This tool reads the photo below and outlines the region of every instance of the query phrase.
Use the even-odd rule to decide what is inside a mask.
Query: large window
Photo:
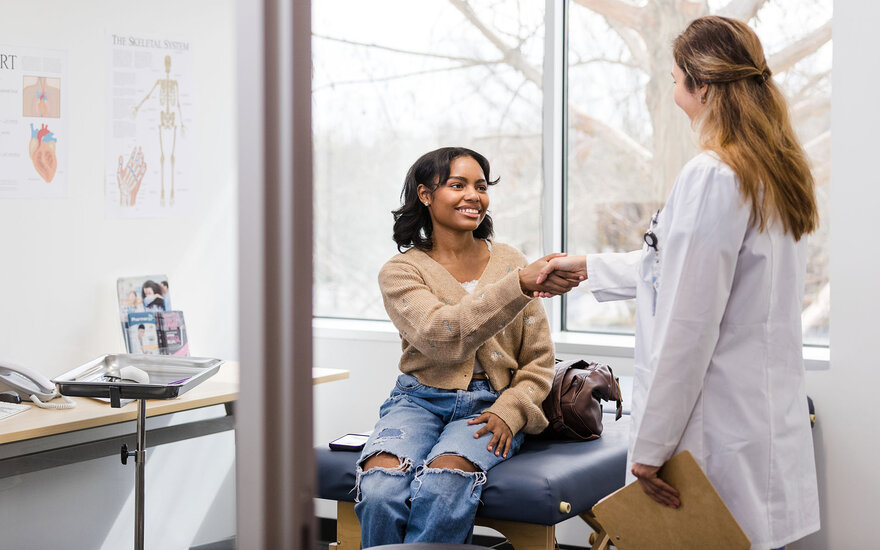
[[[639,247],[643,227],[652,212],[662,204],[678,171],[695,152],[687,118],[674,106],[671,95],[671,40],[694,16],[717,12],[749,21],[763,40],[774,77],[788,95],[795,126],[809,153],[817,180],[822,226],[809,240],[811,250],[804,313],[805,340],[827,344],[829,301],[828,258],[828,208],[830,145],[831,0],[711,0],[707,2],[669,2],[657,0],[578,0],[550,2],[554,9],[546,14],[542,0],[374,0],[317,0],[313,5],[315,180],[315,315],[385,320],[375,280],[380,266],[397,251],[391,238],[392,217],[406,170],[420,154],[443,145],[465,145],[486,154],[502,183],[490,190],[497,239],[519,247],[530,259],[544,255],[542,230],[564,226],[565,242],[560,244],[572,253],[630,250]],[[569,294],[560,325],[571,331],[632,332],[634,303],[597,304],[586,291]],[[552,89],[568,83],[566,116],[555,117],[544,96],[545,54],[564,42],[566,62]],[[542,198],[542,189],[554,187],[543,179],[547,144],[566,134],[564,189],[555,208]],[[565,5],[567,36],[551,23]],[[561,211],[563,219],[549,219]]]
[[[539,256],[542,172],[542,102],[541,79],[544,44],[544,2],[522,1],[466,2],[462,0],[319,0],[313,3],[315,202],[315,312],[316,316],[387,319],[375,281],[379,268],[397,251],[392,238],[392,210],[397,208],[406,170],[421,154],[441,146],[466,146],[486,155],[501,182],[490,189],[491,210],[498,240],[514,245],[530,257]]]
[[[683,3],[652,0],[634,3],[623,0],[577,0],[569,3],[567,64],[568,78],[568,123],[566,229],[568,251],[628,251],[641,247],[642,229],[664,200],[678,171],[696,152],[695,141],[686,116],[672,103],[671,42],[692,18],[712,13],[732,16],[750,23],[762,40],[774,78],[787,95],[795,128],[809,155],[818,185],[821,225],[819,231],[809,237],[810,255],[803,317],[805,342],[827,344],[829,312],[828,235],[828,199],[830,183],[831,0],[733,0]],[[632,332],[634,323],[633,301],[598,304],[589,293],[578,292],[568,296],[565,327],[570,330]]]

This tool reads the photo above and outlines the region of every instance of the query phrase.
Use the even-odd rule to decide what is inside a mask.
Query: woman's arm
[[[500,417],[514,434],[522,429],[529,433],[540,433],[548,425],[542,409],[542,403],[549,393],[554,373],[554,349],[549,326],[543,306],[540,302],[536,301],[527,306],[523,314],[521,344],[517,354],[518,369],[514,372],[509,386],[487,411]]]
[[[427,284],[418,268],[402,259],[392,259],[380,270],[379,281],[386,309],[392,321],[407,341],[429,358],[440,363],[459,363],[474,355],[477,349],[505,326],[538,294],[558,295],[568,291],[579,282],[559,278],[539,284],[535,284],[538,274],[549,260],[562,254],[551,254],[523,267],[525,260],[517,250],[519,268],[512,270],[501,279],[482,287],[477,294],[463,296],[458,304],[449,304],[439,299]]]

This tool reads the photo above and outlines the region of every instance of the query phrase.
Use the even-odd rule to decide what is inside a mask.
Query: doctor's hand
[[[501,456],[507,458],[513,438],[513,434],[511,430],[501,418],[490,412],[484,412],[475,418],[468,421],[469,425],[483,423],[487,424],[474,433],[474,438],[478,438],[484,434],[491,432],[493,435],[488,445],[487,449],[492,452],[497,456]]]
[[[542,268],[536,281],[536,284],[541,284],[555,275],[569,280],[576,279],[580,282],[587,279],[586,256],[568,256],[566,255],[549,258],[546,265]]]
[[[551,261],[566,257],[564,253],[555,253],[546,256],[521,269],[519,273],[520,285],[523,292],[538,297],[547,298],[558,295],[564,294],[579,284],[582,280],[579,274],[573,273],[556,272],[551,269],[552,276],[545,276],[538,280]]]
[[[634,462],[631,472],[637,478],[645,493],[658,503],[673,508],[678,508],[680,504],[679,496],[679,492],[659,478],[657,474],[659,467],[655,466],[650,466]]]

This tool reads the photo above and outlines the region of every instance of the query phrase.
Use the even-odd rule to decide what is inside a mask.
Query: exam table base
[[[555,546],[555,526],[501,520],[477,517],[474,524],[487,527],[500,533],[508,540],[515,550],[553,550]],[[331,549],[340,550],[360,550],[361,545],[360,523],[354,511],[354,502],[337,501],[337,543],[329,545]],[[590,542],[592,550],[608,550],[611,546],[609,537],[593,515],[589,511],[579,515],[596,532],[590,535]]]

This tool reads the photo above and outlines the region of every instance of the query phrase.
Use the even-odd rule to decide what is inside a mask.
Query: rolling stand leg
[[[146,404],[145,399],[138,399],[137,446],[135,451],[128,451],[127,445],[123,444],[121,450],[121,461],[123,465],[127,464],[128,457],[134,457],[136,469],[135,490],[135,522],[134,545],[135,550],[144,550],[144,534],[145,516],[144,505],[145,483],[145,461],[146,455],[145,432]]]
[[[135,509],[135,550],[144,550],[144,526],[145,520],[144,503],[145,481],[145,459],[146,455],[145,432],[146,403],[144,399],[138,399],[138,406],[137,437],[137,446],[135,459],[136,465],[136,481],[135,488],[136,492]]]

